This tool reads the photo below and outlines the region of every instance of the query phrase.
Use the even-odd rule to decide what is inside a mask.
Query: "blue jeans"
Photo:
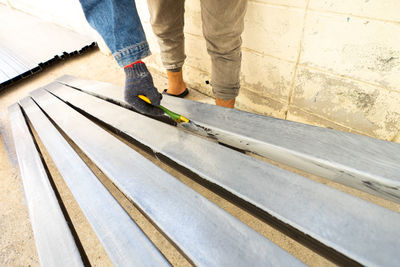
[[[80,0],[86,18],[89,23],[102,37],[111,51],[115,59],[121,67],[128,65],[133,62],[148,56],[151,54],[146,38],[136,7],[134,0]]]

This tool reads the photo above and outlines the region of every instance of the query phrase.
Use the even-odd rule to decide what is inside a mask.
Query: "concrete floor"
[[[39,264],[25,200],[21,181],[17,167],[7,119],[7,107],[27,95],[31,91],[52,81],[61,75],[68,74],[90,79],[98,80],[123,86],[124,80],[123,72],[114,61],[111,56],[106,56],[96,49],[85,54],[74,57],[55,65],[48,69],[7,89],[0,93],[0,134],[2,141],[0,145],[0,266],[38,266]],[[227,211],[307,264],[313,266],[328,266],[335,265],[261,221],[198,184],[182,174],[162,163],[157,159],[146,154],[133,145],[118,137],[147,158],[177,178]],[[39,146],[69,213],[83,246],[92,265],[97,266],[107,266],[111,264],[106,254],[55,167],[39,140]],[[164,255],[176,266],[185,266],[190,265],[185,259],[136,209],[110,182],[84,154],[79,153],[89,166],[154,243],[158,246]],[[306,174],[285,166],[281,166],[335,188],[368,200],[395,211],[400,212],[400,205],[395,204],[333,183],[324,179]],[[213,103],[212,99],[191,89],[190,99],[204,102]],[[166,87],[166,79],[161,75],[154,72],[154,78],[156,86],[160,91]]]

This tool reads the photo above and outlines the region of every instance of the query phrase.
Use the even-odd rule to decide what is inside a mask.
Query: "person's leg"
[[[151,22],[154,34],[157,36],[161,52],[161,56],[163,64],[167,71],[168,81],[168,88],[167,92],[174,95],[178,95],[185,91],[186,86],[183,80],[182,69],[185,59],[183,25],[184,27],[184,0],[148,0],[148,4],[151,18]]]
[[[86,18],[89,23],[102,37],[111,51],[114,57],[120,66],[124,67],[136,61],[144,58],[150,55],[150,51],[142,25],[136,9],[135,0],[80,0],[80,2]]]
[[[154,105],[160,105],[161,95],[154,86],[152,78],[144,63],[140,60],[150,55],[150,51],[142,25],[136,9],[135,0],[80,0],[85,16],[90,25],[100,34],[108,46],[119,65],[124,68],[126,76],[125,89],[125,100],[139,111],[145,113],[153,115],[161,115],[163,112],[159,109],[147,104],[136,96],[140,94],[146,95]]]
[[[212,66],[211,83],[216,101],[216,105],[234,108],[235,99],[239,92],[240,84],[241,48],[242,41],[240,37],[244,28],[244,17],[247,6],[247,0],[221,0],[217,1],[213,0],[201,0],[202,23],[203,27],[203,34],[206,39],[207,49],[212,61]]]

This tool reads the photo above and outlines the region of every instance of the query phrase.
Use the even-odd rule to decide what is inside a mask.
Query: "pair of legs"
[[[161,98],[157,96],[150,74],[142,63],[129,65],[151,54],[145,36],[136,8],[134,0],[80,0],[85,15],[90,25],[100,33],[120,66],[125,68],[127,76],[125,95],[126,100],[133,105],[139,107],[146,113],[153,113],[157,111],[145,106],[135,95],[143,94],[148,96],[157,106]],[[216,1],[210,0],[201,0],[203,28],[203,33],[207,43],[207,48],[212,60],[212,85],[217,104],[232,107],[240,87],[239,78],[241,59],[241,40],[240,36],[243,30],[243,21],[247,0],[220,0]],[[153,29],[159,40],[162,59],[168,75],[170,86],[168,93],[179,93],[185,86],[182,76],[182,67],[185,59],[183,30],[184,18],[184,0],[148,0],[150,10]]]
[[[201,6],[202,28],[204,37],[206,41],[207,50],[212,62],[211,81],[214,96],[216,97],[216,104],[228,107],[233,107],[235,99],[238,94],[240,86],[241,44],[242,43],[241,36],[244,26],[244,17],[248,0],[200,0]],[[169,83],[168,93],[178,94],[184,91],[186,87],[183,78],[181,69],[186,58],[184,48],[184,0],[147,0],[151,17],[151,22],[154,34],[158,37],[162,61],[167,71]]]

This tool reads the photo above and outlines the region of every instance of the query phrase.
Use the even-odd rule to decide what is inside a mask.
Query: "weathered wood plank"
[[[82,210],[106,251],[112,262],[116,266],[169,266],[169,264],[157,249],[128,215],[78,155],[47,118],[31,98],[27,97],[20,101],[22,107],[61,174],[77,202]]]
[[[367,202],[266,163],[236,152],[200,137],[188,134],[175,127],[156,121],[103,100],[64,86],[55,84],[44,87],[63,100],[150,148],[156,153],[164,156],[198,175],[212,184],[216,184],[246,202],[260,209],[265,213],[277,218],[283,224],[287,224],[312,238],[316,241],[362,264],[386,266],[400,264],[400,258],[398,254],[400,247],[400,215]]]
[[[25,195],[33,231],[39,259],[42,266],[84,266],[79,252],[51,185],[45,169],[42,163],[41,158],[32,139],[32,137],[20,108],[18,104],[13,104],[8,110],[21,176],[23,182]]]
[[[261,265],[278,266],[291,266],[302,265],[295,258],[238,220],[155,165],[117,139],[49,93],[44,90],[36,90],[31,95],[39,105],[54,121],[111,180],[150,219],[194,264],[204,266],[257,266]]]
[[[395,143],[380,140],[364,136],[293,122],[236,110],[227,109],[212,105],[172,97],[165,95],[162,101],[164,105],[185,116],[206,129],[209,136],[221,142],[244,150],[249,151],[302,170],[386,199],[400,203],[400,145]],[[99,96],[110,98],[123,103],[123,90],[117,86],[105,83],[80,79],[72,76],[64,76],[57,79],[61,82]]]

